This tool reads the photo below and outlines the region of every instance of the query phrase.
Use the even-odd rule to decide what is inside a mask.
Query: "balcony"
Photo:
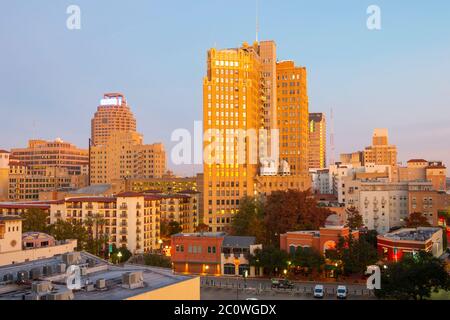
[[[121,230],[120,233],[122,235],[127,235],[128,234],[127,230]]]
[[[125,222],[123,222],[119,225],[122,227],[126,227],[129,225]]]
[[[125,218],[125,219],[129,216],[125,213],[121,213],[120,216],[120,218]]]
[[[139,226],[143,223],[142,222],[138,220],[137,222],[136,220],[136,225]]]
[[[136,205],[136,209],[141,209],[142,208],[141,204],[137,203]]]
[[[121,238],[120,243],[125,244],[127,243],[127,239],[122,239]]]
[[[120,210],[127,210],[128,208],[129,207],[125,204],[123,204],[120,206]]]
[[[93,205],[91,204],[87,204],[85,207],[85,209],[89,210],[93,210]]]

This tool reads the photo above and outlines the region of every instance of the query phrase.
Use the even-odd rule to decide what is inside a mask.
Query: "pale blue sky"
[[[205,73],[206,50],[211,47],[236,47],[244,41],[253,41],[255,37],[255,0],[226,1],[198,0],[182,1],[28,0],[3,2],[0,21],[0,108],[3,122],[0,131],[0,149],[26,145],[28,138],[52,139],[58,137],[86,148],[90,132],[90,120],[104,92],[119,91],[125,94],[138,120],[138,130],[144,134],[146,144],[162,140],[170,153],[170,133],[177,128],[193,128],[193,122],[202,118],[202,78]],[[309,76],[310,111],[329,113],[330,107],[334,108],[336,154],[358,150],[369,144],[373,127],[389,127],[391,142],[398,145],[400,161],[412,158],[441,159],[450,165],[450,0],[425,1],[389,0],[306,1],[260,0],[260,39],[272,39],[277,42],[279,59],[292,59],[308,68]],[[79,32],[66,30],[66,7],[71,4],[80,5],[82,12],[82,28]],[[382,15],[382,31],[369,31],[366,27],[366,9],[371,4],[380,5]],[[191,169],[171,167],[181,173],[192,173]]]

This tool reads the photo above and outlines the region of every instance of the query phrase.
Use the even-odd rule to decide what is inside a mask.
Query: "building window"
[[[224,274],[227,275],[235,275],[235,265],[233,264],[225,264],[224,267]]]

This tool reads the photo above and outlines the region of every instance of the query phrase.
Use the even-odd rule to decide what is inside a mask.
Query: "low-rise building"
[[[256,245],[254,237],[247,237],[229,236],[225,233],[221,232],[208,232],[204,233],[178,234],[172,236],[171,254],[174,271],[178,273],[188,273],[208,275],[243,275],[247,271],[248,276],[258,276],[262,274],[260,270],[250,265],[249,257],[258,249],[262,249],[262,245]]]
[[[413,254],[419,251],[431,252],[436,257],[440,257],[443,253],[443,232],[441,227],[422,227],[420,228],[401,229],[384,235],[378,235],[377,238],[378,251],[385,260],[397,262],[404,256]]]
[[[22,219],[16,216],[0,216],[0,266],[23,263],[36,260],[50,258],[56,255],[60,255],[69,252],[73,252],[77,246],[77,241],[75,240],[57,241],[51,236],[41,233],[22,233]]]
[[[347,227],[343,226],[325,226],[325,227],[312,231],[294,231],[285,233],[280,235],[280,248],[285,251],[294,255],[298,247],[307,247],[315,249],[316,251],[324,254],[327,250],[331,250],[335,249],[341,237],[348,238],[351,233],[355,239],[359,239],[359,231],[355,230],[351,230]]]

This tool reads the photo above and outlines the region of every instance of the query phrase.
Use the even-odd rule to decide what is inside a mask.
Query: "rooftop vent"
[[[132,289],[140,288],[144,287],[143,274],[143,272],[129,272],[122,275],[122,286],[123,288]]]
[[[38,294],[50,293],[53,287],[51,282],[49,281],[43,281],[41,282],[36,282],[32,283],[32,292]]]
[[[46,300],[74,300],[74,295],[72,291],[72,290],[67,289],[63,289],[53,293],[49,293],[46,297]]]
[[[106,280],[104,279],[98,279],[96,282],[96,288],[99,290],[105,290],[107,289],[106,284]]]
[[[81,263],[81,256],[80,252],[71,252],[63,255],[62,258],[64,263],[69,266],[72,265],[77,265]]]

